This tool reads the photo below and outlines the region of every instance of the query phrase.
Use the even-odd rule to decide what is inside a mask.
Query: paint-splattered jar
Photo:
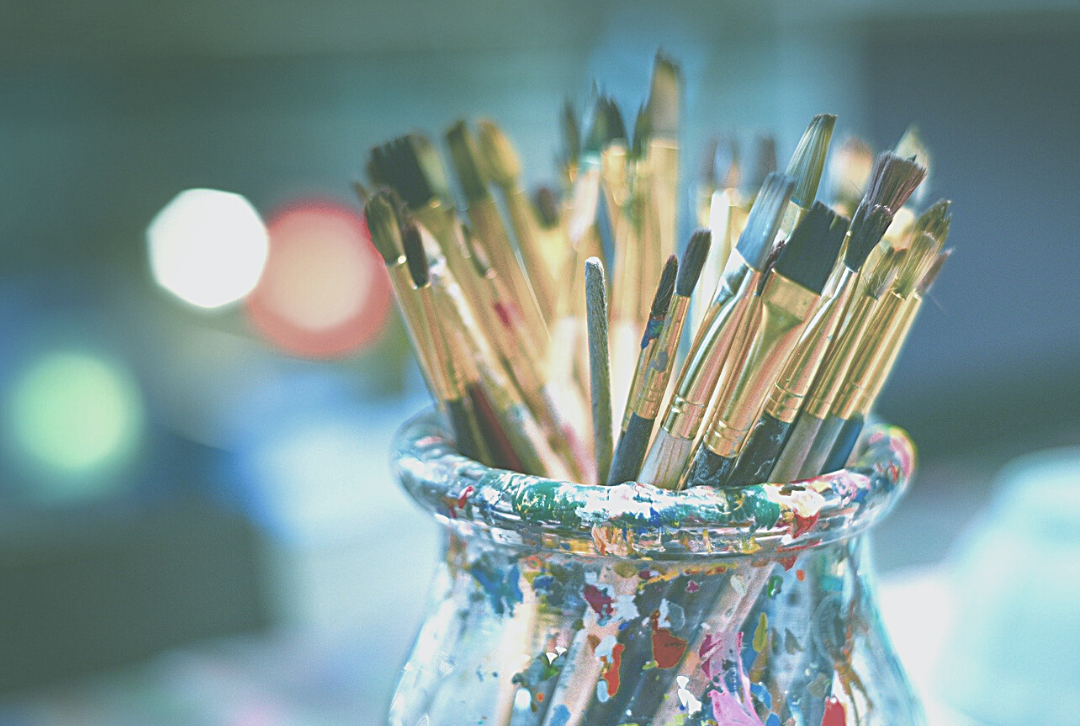
[[[446,557],[438,571],[428,612],[393,698],[389,722],[394,726],[653,726],[718,724],[724,726],[906,726],[924,723],[922,714],[877,613],[864,533],[892,507],[913,474],[914,454],[909,439],[896,428],[869,429],[862,454],[850,469],[792,485],[757,485],[730,491],[694,489],[677,494],[638,484],[603,487],[558,482],[488,468],[455,454],[435,416],[424,414],[401,430],[393,459],[394,472],[410,494],[446,526]]]

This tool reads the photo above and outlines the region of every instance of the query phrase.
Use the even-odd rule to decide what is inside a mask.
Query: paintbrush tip
[[[706,229],[700,229],[693,233],[684,252],[676,284],[676,294],[683,297],[690,297],[699,278],[702,269],[708,255],[711,244],[711,232]]]
[[[650,123],[645,105],[643,104],[639,109],[636,115],[633,136],[631,147],[631,153],[633,157],[638,159],[642,158],[651,137],[651,128]]]
[[[824,168],[835,123],[836,116],[828,114],[819,114],[813,118],[800,140],[786,170],[787,175],[796,181],[791,200],[803,209],[812,204],[815,198]]]
[[[884,206],[879,205],[871,208],[860,206],[851,222],[849,240],[844,262],[845,266],[855,272],[860,271],[874,247],[880,242],[893,218],[893,212]]]
[[[471,202],[489,197],[485,178],[478,161],[479,156],[475,140],[465,121],[459,120],[450,126],[445,135],[460,187],[467,201]]]
[[[948,235],[951,224],[951,201],[944,199],[940,199],[924,211],[916,220],[912,228],[912,235],[923,233],[929,234],[936,242],[939,249],[944,243]]]
[[[605,115],[605,126],[607,134],[604,144],[605,146],[616,143],[629,144],[629,140],[622,114],[613,98],[608,97],[604,105],[603,111]]]
[[[654,64],[649,93],[646,105],[650,126],[654,135],[661,138],[676,138],[678,131],[680,98],[681,94],[681,74],[678,65],[668,56],[659,50]]]
[[[542,186],[537,189],[534,194],[534,201],[540,224],[546,229],[551,229],[557,227],[560,223],[559,207],[557,197],[555,193],[550,187]]]
[[[653,320],[665,317],[672,296],[675,291],[677,276],[679,272],[679,265],[676,255],[670,255],[664,265],[659,283],[653,297],[649,315]]]
[[[820,294],[829,278],[848,227],[848,220],[818,201],[799,222],[778,257],[774,271],[812,291],[816,294]]]
[[[788,176],[774,172],[767,176],[748,216],[746,223],[736,246],[737,250],[750,267],[761,271],[770,252],[785,208],[790,198],[795,182]]]
[[[365,217],[370,237],[374,245],[386,264],[390,265],[399,262],[404,253],[402,243],[398,218],[392,197],[387,190],[379,190],[369,198],[364,208]]]
[[[402,242],[410,274],[414,284],[418,288],[426,286],[429,282],[429,267],[419,227],[415,222],[409,221],[402,226],[401,232]]]
[[[895,214],[904,204],[925,176],[927,170],[914,159],[902,157],[892,152],[884,152],[877,157],[871,178],[870,187],[861,204],[870,207],[877,205],[885,206]]]
[[[521,161],[513,145],[500,127],[492,121],[487,119],[477,121],[478,139],[480,155],[486,162],[486,169],[493,182],[503,188],[509,188],[515,186],[522,173]]]

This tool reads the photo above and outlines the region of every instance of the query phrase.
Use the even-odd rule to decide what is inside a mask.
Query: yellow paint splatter
[[[766,613],[760,613],[759,620],[753,638],[753,649],[759,653],[764,652],[767,644],[768,636],[768,621]]]

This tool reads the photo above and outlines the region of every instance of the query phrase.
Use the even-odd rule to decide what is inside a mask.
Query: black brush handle
[[[606,484],[611,485],[634,481],[639,473],[647,451],[655,420],[640,417],[636,413],[632,413],[626,429],[622,433],[616,448]]]
[[[734,457],[729,458],[720,456],[710,450],[705,445],[700,446],[691,466],[687,481],[687,487],[706,486],[713,488],[721,488],[725,487],[736,462]]]
[[[793,422],[785,422],[766,413],[761,416],[755,425],[729,479],[729,486],[737,487],[767,482],[793,427]]]
[[[829,456],[822,471],[836,471],[845,467],[855,447],[864,425],[864,418],[860,415],[855,415],[843,423]]]

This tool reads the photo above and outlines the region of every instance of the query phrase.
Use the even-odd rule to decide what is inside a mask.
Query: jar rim
[[[915,449],[907,433],[895,425],[868,425],[861,439],[862,452],[849,468],[794,483],[768,483],[721,490],[700,487],[674,492],[635,482],[611,486],[577,484],[488,467],[458,454],[437,412],[429,409],[408,420],[397,433],[391,459],[394,476],[420,505],[461,535],[482,537],[504,544],[590,556],[672,560],[738,557],[785,559],[803,550],[845,540],[865,530],[889,511],[909,485],[916,467]]]

